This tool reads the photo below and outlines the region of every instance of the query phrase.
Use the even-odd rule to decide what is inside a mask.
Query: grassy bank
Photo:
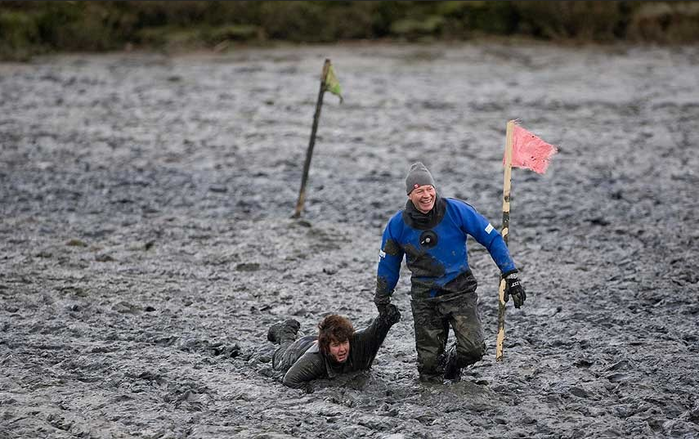
[[[87,2],[0,1],[0,59],[25,59],[37,54],[68,51],[96,51],[119,50],[127,47],[166,50],[210,49],[223,50],[232,42],[262,43],[280,41],[320,43],[348,40],[395,39],[405,41],[446,40],[466,40],[489,35],[530,37],[553,42],[566,41],[603,43],[618,41],[669,44],[699,42],[699,2],[578,1],[562,2],[530,1],[452,1],[430,2],[408,1],[355,2],[347,1],[248,1],[232,2],[210,1],[125,1]]]

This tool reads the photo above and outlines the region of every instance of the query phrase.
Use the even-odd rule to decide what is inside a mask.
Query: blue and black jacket
[[[405,256],[407,266],[411,272],[411,294],[414,299],[433,297],[448,293],[458,293],[471,290],[475,291],[476,283],[468,264],[467,240],[468,234],[486,248],[502,273],[505,274],[517,270],[501,235],[475,208],[461,200],[437,197],[434,208],[427,214],[423,214],[417,210],[409,199],[405,209],[400,211],[390,219],[383,233],[377,277],[377,286],[375,299],[376,303],[387,303],[397,284],[402,261]]]

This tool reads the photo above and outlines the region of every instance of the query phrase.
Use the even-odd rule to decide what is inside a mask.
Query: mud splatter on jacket
[[[367,328],[356,331],[350,339],[350,350],[348,358],[343,364],[336,363],[327,358],[319,349],[316,337],[312,336],[307,336],[295,341],[288,349],[292,352],[296,351],[297,356],[283,378],[283,384],[293,388],[303,387],[311,380],[323,378],[333,378],[340,374],[366,370],[370,369],[378,351],[393,323],[388,322],[377,316]]]
[[[401,262],[405,256],[407,266],[411,272],[411,293],[413,298],[435,297],[442,294],[467,290],[474,281],[468,265],[467,236],[471,235],[475,240],[486,248],[503,274],[516,269],[507,247],[500,233],[480,214],[469,204],[460,200],[438,197],[432,210],[427,214],[420,214],[409,199],[405,209],[398,212],[390,219],[383,233],[377,276],[376,302],[387,302],[399,279]]]

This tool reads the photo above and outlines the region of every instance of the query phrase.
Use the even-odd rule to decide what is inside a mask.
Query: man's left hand
[[[504,299],[505,302],[508,302],[510,296],[512,296],[515,308],[520,308],[523,304],[526,299],[526,293],[520,282],[517,271],[506,274],[504,278],[505,282]]]

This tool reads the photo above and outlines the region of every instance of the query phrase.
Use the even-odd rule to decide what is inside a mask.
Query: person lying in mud
[[[356,331],[348,318],[334,314],[328,315],[318,325],[318,335],[305,336],[297,340],[297,334],[300,328],[300,323],[293,319],[272,325],[268,332],[268,340],[279,345],[273,356],[272,363],[273,369],[284,372],[283,384],[293,388],[306,387],[310,381],[323,378],[333,378],[341,374],[370,369],[378,351],[391,327],[400,320],[400,313],[394,305],[390,305],[366,328]]]
[[[374,300],[379,312],[389,304],[400,275],[400,269],[403,259],[411,273],[411,304],[414,322],[419,379],[426,382],[440,382],[444,379],[459,381],[462,368],[478,362],[483,357],[486,348],[478,308],[477,281],[468,265],[467,239],[469,235],[486,248],[505,279],[505,303],[512,296],[515,308],[520,308],[527,297],[518,277],[518,271],[501,235],[474,207],[460,200],[441,197],[430,172],[422,162],[411,164],[405,181],[407,197],[405,208],[397,212],[388,222],[383,232],[377,275],[377,285]],[[455,344],[446,351],[446,344],[450,325],[455,333]]]

